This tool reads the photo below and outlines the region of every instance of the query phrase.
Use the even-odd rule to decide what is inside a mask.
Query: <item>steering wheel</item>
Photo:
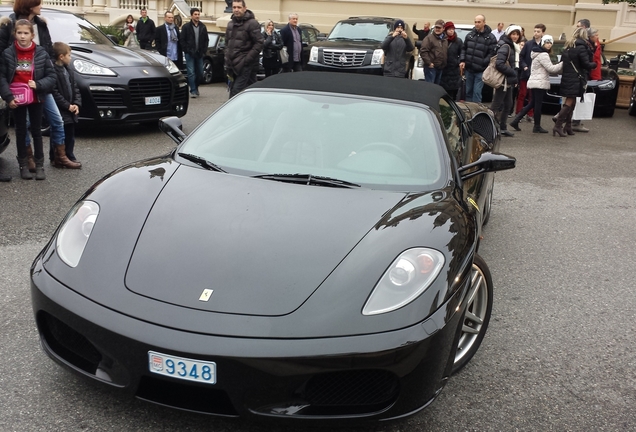
[[[394,155],[398,157],[404,161],[410,164],[412,158],[402,149],[398,146],[394,144],[386,142],[372,142],[362,146],[357,152],[362,152],[372,150],[380,150],[385,151]]]

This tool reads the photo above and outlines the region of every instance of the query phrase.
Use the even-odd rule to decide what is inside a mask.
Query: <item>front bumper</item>
[[[249,339],[190,333],[139,320],[100,306],[56,281],[37,260],[32,269],[32,303],[43,349],[53,360],[81,375],[108,384],[141,399],[180,409],[224,416],[267,417],[333,420],[389,420],[413,414],[429,404],[439,393],[450,375],[464,307],[461,290],[424,322],[404,329],[379,334],[317,339]],[[215,385],[195,383],[149,373],[148,351],[156,351],[170,355],[213,362],[217,364],[217,381]]]

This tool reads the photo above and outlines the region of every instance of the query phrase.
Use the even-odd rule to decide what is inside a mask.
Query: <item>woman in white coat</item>
[[[562,73],[563,63],[561,62],[555,65],[550,61],[550,53],[553,43],[553,38],[549,35],[544,35],[541,40],[540,46],[536,46],[532,49],[531,56],[532,60],[531,71],[527,86],[532,92],[532,97],[530,101],[516,116],[509,125],[517,131],[522,131],[519,127],[519,121],[534,107],[534,122],[533,133],[548,133],[548,131],[542,128],[540,124],[541,120],[541,108],[544,97],[550,86],[549,75]]]

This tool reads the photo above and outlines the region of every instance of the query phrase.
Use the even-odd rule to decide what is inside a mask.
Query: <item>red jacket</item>
[[[597,64],[596,68],[591,70],[590,73],[590,79],[593,80],[601,80],[601,47],[600,43],[597,42],[596,47],[595,45],[593,56],[593,61]]]

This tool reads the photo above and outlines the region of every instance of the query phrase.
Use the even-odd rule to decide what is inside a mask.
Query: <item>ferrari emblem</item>
[[[202,301],[207,302],[210,298],[213,292],[213,290],[211,289],[204,289],[202,293],[199,298],[199,301]]]

